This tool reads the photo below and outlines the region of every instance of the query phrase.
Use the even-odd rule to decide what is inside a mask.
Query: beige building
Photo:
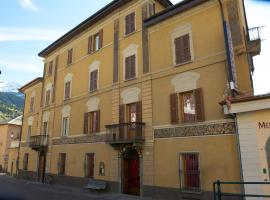
[[[19,167],[21,176],[43,182],[50,175],[55,183],[82,187],[86,185],[89,179],[102,181],[108,184],[107,191],[158,198],[173,199],[197,198],[208,199],[212,196],[212,183],[218,179],[226,181],[241,181],[241,170],[236,133],[235,120],[224,115],[219,102],[226,97],[253,90],[251,73],[253,69],[252,56],[259,53],[260,38],[250,38],[245,15],[243,0],[196,0],[184,1],[174,6],[167,0],[116,0],[106,6],[77,26],[38,54],[44,59],[44,76],[33,81],[20,89],[26,95],[21,142]],[[224,192],[240,192],[239,188],[227,187]]]
[[[0,123],[0,171],[7,172],[12,174],[15,173],[18,154],[19,140],[21,132],[22,118],[22,116],[21,116],[9,121]]]

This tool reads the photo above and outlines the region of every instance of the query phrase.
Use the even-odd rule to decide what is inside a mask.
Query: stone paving
[[[113,194],[109,194],[91,193],[85,190],[81,189],[63,186],[53,185],[47,185],[39,183],[22,180],[11,177],[4,175],[0,175],[0,200],[63,200],[121,200],[150,200],[150,198],[140,198],[132,196],[127,195]]]

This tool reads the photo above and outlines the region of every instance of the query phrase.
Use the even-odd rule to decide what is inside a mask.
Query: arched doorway
[[[133,149],[127,149],[123,154],[122,176],[122,180],[123,186],[122,184],[123,192],[123,193],[133,195],[140,195],[140,158],[138,153],[137,150]]]
[[[270,177],[270,136],[267,140],[265,148],[266,153],[266,157],[268,166],[268,173]]]

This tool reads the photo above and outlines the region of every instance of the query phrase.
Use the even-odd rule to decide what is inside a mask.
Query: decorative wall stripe
[[[154,137],[157,138],[162,138],[181,137],[200,136],[218,135],[231,134],[235,134],[236,129],[235,128],[235,124],[234,122],[231,122],[227,123],[223,123],[215,124],[203,125],[187,126],[183,126],[171,128],[167,128],[155,129],[154,132]]]
[[[56,145],[73,144],[77,144],[88,143],[105,142],[106,136],[107,135],[84,135],[86,136],[73,137],[71,138],[65,137],[57,139],[53,139],[52,141],[52,145]]]

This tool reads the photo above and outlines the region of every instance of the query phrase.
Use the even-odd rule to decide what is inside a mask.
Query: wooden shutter
[[[191,60],[190,45],[190,39],[189,34],[187,34],[175,39],[175,54],[176,64],[180,64]]]
[[[69,49],[68,52],[67,64],[69,65],[72,64],[73,53],[73,49]]]
[[[194,94],[196,107],[196,121],[204,121],[205,119],[204,105],[203,98],[203,93],[202,88],[197,88],[199,89],[194,90]]]
[[[134,78],[136,75],[136,70],[135,72],[136,69],[136,65],[135,67],[136,63],[136,56],[134,55],[133,54],[130,58],[130,78]]]
[[[118,59],[119,53],[119,19],[116,19],[114,22],[114,49],[113,66],[113,83],[117,82],[118,80],[118,67],[119,63]]]
[[[84,113],[84,134],[87,134],[89,130],[88,129],[88,123],[89,113]]]
[[[183,36],[183,45],[184,61],[186,62],[191,60],[190,47],[190,38],[189,34],[187,34]]]
[[[130,14],[130,33],[131,33],[135,31],[135,13],[134,12]]]
[[[99,48],[100,50],[103,46],[103,30],[102,28],[99,32]]]
[[[178,111],[178,96],[175,92],[174,94],[171,94],[170,97],[170,102],[171,118],[171,123],[173,124],[177,124],[179,120]]]
[[[136,102],[136,122],[142,122],[142,105],[141,100],[140,102]]]
[[[125,123],[125,105],[123,104],[124,105],[119,105],[119,123]]]
[[[96,132],[100,132],[100,110],[99,110],[97,111],[96,112]]]
[[[88,54],[91,54],[93,51],[93,36],[90,36],[88,39]]]
[[[130,78],[130,64],[129,60],[130,62],[130,57],[126,57],[125,60],[125,78],[126,80]]]
[[[125,33],[126,35],[130,33],[130,28],[129,30],[130,26],[130,17],[128,14],[125,18]]]

